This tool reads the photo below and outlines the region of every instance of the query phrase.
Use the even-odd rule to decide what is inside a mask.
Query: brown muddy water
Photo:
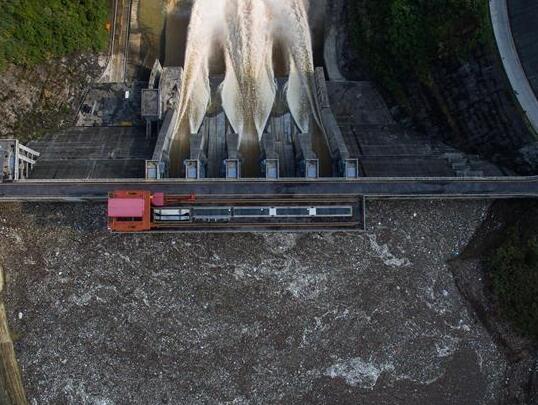
[[[144,64],[147,68],[151,68],[156,58],[159,59],[164,66],[183,66],[187,36],[190,12],[192,5],[192,0],[141,0],[138,12],[138,21],[143,34],[144,41],[146,52],[144,56]]]

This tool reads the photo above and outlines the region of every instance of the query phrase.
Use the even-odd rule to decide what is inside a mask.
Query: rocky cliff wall
[[[400,94],[398,103],[395,96],[380,88],[396,120],[405,125],[450,144],[468,153],[477,154],[522,174],[538,174],[538,139],[525,121],[507,80],[494,43],[487,46],[479,47],[463,59],[443,59],[433,65],[430,72],[430,83],[425,83],[414,77],[407,78],[403,86],[405,101]],[[368,61],[354,50],[350,36],[354,28],[353,14],[350,10],[349,2],[343,0],[335,2],[331,12],[335,18],[340,18],[339,29],[338,50],[340,70],[349,80],[376,80],[369,72]]]
[[[536,147],[536,138],[525,121],[498,60],[491,50],[480,48],[465,61],[444,61],[433,68],[431,83],[427,86],[411,80],[407,84],[407,95],[409,102],[409,110],[413,116],[415,125],[420,129],[453,145],[467,152],[479,154],[523,174],[530,174],[538,172],[538,159],[532,154]]]
[[[74,117],[83,96],[90,83],[96,79],[101,73],[105,63],[105,58],[86,54],[61,58],[30,68],[11,65],[0,75],[0,137],[15,137],[24,141],[38,136],[48,129],[55,129],[72,125]]]

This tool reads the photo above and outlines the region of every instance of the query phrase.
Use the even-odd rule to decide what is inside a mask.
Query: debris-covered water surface
[[[33,403],[105,404],[189,403],[276,403],[495,404],[502,390],[506,362],[485,329],[470,314],[455,285],[447,262],[461,251],[483,219],[488,206],[486,202],[369,202],[367,233],[302,234],[184,235],[113,235],[105,232],[103,205],[36,204],[0,206],[0,253],[7,275],[7,305],[27,393]]]

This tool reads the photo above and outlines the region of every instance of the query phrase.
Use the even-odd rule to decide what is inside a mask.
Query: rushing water
[[[289,77],[286,87],[286,97],[289,109],[298,127],[305,132],[311,130],[312,117],[316,117],[311,81],[314,69],[312,42],[308,20],[308,0],[195,0],[191,14],[184,66],[180,105],[181,124],[186,122],[191,135],[198,132],[211,101],[209,78],[213,62],[221,56],[224,60],[224,79],[219,90],[223,108],[232,128],[240,137],[240,148],[244,159],[257,158],[259,143],[273,108],[276,93],[275,68]]]

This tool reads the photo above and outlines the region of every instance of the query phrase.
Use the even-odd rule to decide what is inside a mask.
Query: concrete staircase
[[[369,177],[467,177],[502,176],[508,174],[494,164],[483,160],[478,155],[467,155],[450,146],[417,132],[404,129],[393,120],[385,103],[373,85],[367,82],[345,83],[328,83],[332,108],[350,153],[358,158],[364,174]]]
[[[145,160],[151,159],[155,141],[154,139],[146,139],[144,127],[78,127],[47,135],[40,139],[29,143],[29,147],[38,151],[41,155],[31,174],[30,179],[79,179],[102,178],[145,178]]]

